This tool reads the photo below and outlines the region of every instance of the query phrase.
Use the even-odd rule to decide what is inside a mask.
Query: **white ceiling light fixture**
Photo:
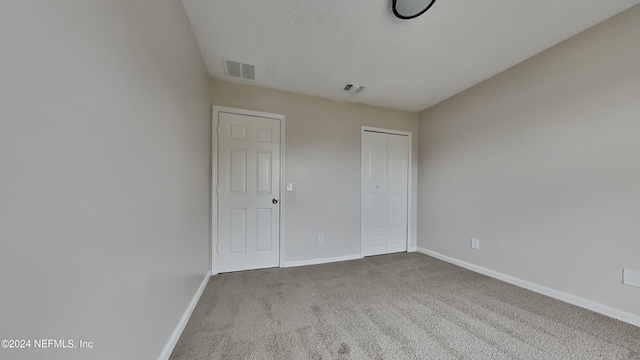
[[[435,1],[436,0],[393,0],[393,12],[398,18],[406,20],[415,18],[421,15],[431,8]]]

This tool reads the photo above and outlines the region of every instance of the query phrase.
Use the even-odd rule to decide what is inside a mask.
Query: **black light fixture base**
[[[397,7],[397,3],[404,1],[402,0],[392,0],[392,6],[393,12],[395,15],[397,17],[404,20],[407,20],[415,18],[423,14],[433,6],[435,2],[435,0],[426,0],[425,3],[425,7],[417,13],[412,15],[406,14],[402,14],[398,11]]]

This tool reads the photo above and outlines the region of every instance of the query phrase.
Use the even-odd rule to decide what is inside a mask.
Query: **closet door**
[[[363,256],[382,254],[386,253],[387,227],[387,181],[388,175],[387,134],[364,132],[362,138],[362,152],[361,219],[361,230],[362,252]]]
[[[387,191],[386,215],[386,253],[402,252],[407,251],[408,217],[408,136],[396,135],[391,134],[387,136],[388,144],[387,150],[388,164],[388,174],[386,187]]]
[[[361,249],[363,256],[402,252],[407,250],[408,204],[408,188],[409,140],[407,136],[378,132],[364,131],[362,135],[362,163],[361,186]]]

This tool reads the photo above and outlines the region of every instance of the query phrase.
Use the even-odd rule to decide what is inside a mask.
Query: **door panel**
[[[402,193],[391,193],[387,195],[388,203],[388,210],[389,216],[386,218],[388,219],[387,226],[391,227],[398,226],[403,226],[405,222],[405,218],[403,209],[404,201]]]
[[[272,172],[271,174],[272,166],[272,155],[271,151],[258,151],[257,156],[257,187],[256,192],[263,195],[270,195],[272,188]]]
[[[235,194],[246,194],[247,176],[247,148],[241,149],[229,149],[229,159],[227,171],[229,175],[229,192]]]
[[[273,204],[273,199],[280,200],[280,121],[261,117],[219,112],[218,117],[218,186],[218,272],[224,272],[273,267],[279,266],[279,210],[280,202]]]
[[[257,252],[270,252],[272,248],[271,235],[272,237],[272,209],[268,208],[269,209],[257,209],[256,211],[257,227],[256,225],[257,247]]]
[[[247,128],[245,125],[230,124],[229,127],[229,134],[228,138],[231,139],[242,140],[246,140]]]
[[[247,240],[246,233],[247,228],[246,209],[229,209],[229,218],[230,222],[229,227],[230,234],[229,238],[230,244],[230,253],[244,253],[246,249],[246,244]]]
[[[271,143],[272,141],[272,137],[273,129],[269,128],[257,127],[256,132],[256,140],[259,142],[266,142]]]
[[[369,216],[370,222],[369,224],[370,228],[377,228],[384,232],[386,224],[386,210],[385,206],[386,198],[386,194],[382,193],[369,193]]]
[[[402,252],[407,250],[407,237],[408,219],[407,215],[408,195],[408,136],[388,135],[388,139],[389,173],[387,185],[387,253],[398,252]]]
[[[362,197],[361,212],[362,249],[363,255],[372,255],[385,253],[386,249],[386,220],[387,216],[386,199],[386,185],[388,158],[387,155],[387,141],[386,134],[373,133],[369,133],[363,138],[362,149],[363,155],[362,180]]]
[[[381,138],[379,139],[371,139],[371,141],[377,141],[381,144],[385,140],[385,145],[379,144],[377,145],[373,144],[369,146],[369,163],[368,180],[383,183],[385,182],[386,174],[387,157],[386,152],[386,140]]]
[[[395,135],[394,138],[388,138],[389,145],[388,149],[389,163],[389,177],[388,181],[391,183],[398,183],[402,184],[407,182],[406,175],[407,177],[407,160],[406,145],[401,142],[408,139],[405,137],[395,138]]]
[[[408,214],[407,210],[408,200],[409,139],[407,136],[365,131],[362,137],[362,188],[361,222],[362,252],[364,256],[407,251],[407,240]]]

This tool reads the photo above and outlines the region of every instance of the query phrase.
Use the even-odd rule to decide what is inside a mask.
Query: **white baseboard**
[[[364,257],[359,254],[355,255],[352,255],[336,257],[328,258],[316,259],[299,261],[285,262],[283,267],[292,267],[312,265],[329,263],[336,262],[352,260],[358,259],[362,259]]]
[[[417,252],[418,250],[418,248],[414,246],[410,246],[407,248],[407,252]]]
[[[177,325],[159,357],[159,360],[168,360],[171,354],[187,324],[211,276],[211,270],[205,276],[201,284],[195,294],[192,300]]]
[[[591,301],[574,295],[556,290],[492,270],[443,255],[439,253],[418,247],[417,251],[478,273],[536,292],[562,301],[571,304],[611,317],[636,326],[640,326],[640,316],[597,303]]]

